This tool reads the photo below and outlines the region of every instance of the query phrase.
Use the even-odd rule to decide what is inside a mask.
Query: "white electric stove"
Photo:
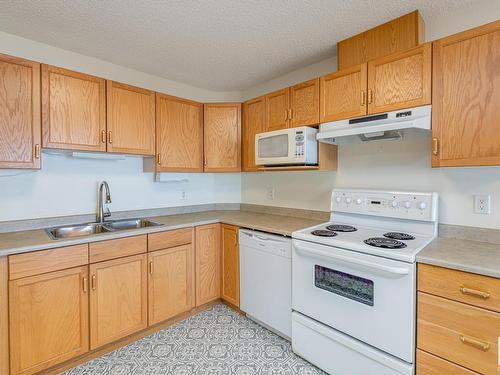
[[[293,233],[292,274],[292,344],[294,351],[331,374],[405,374],[409,375],[414,373],[415,342],[416,254],[436,237],[438,198],[436,193],[395,192],[360,190],[333,190],[331,204],[332,210],[329,222]]]

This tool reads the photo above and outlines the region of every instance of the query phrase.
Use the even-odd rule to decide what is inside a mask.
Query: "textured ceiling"
[[[18,0],[0,0],[0,30],[163,77],[214,91],[243,90],[254,85],[331,56],[335,53],[335,42],[418,8],[425,18],[444,14],[449,10],[467,5],[475,0],[139,0],[48,0],[40,1]]]

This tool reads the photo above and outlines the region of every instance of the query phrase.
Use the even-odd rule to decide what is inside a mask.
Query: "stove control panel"
[[[331,205],[332,211],[351,213],[389,217],[414,220],[429,221],[437,221],[437,210],[438,198],[437,193],[425,193],[380,191],[335,189],[332,193]]]

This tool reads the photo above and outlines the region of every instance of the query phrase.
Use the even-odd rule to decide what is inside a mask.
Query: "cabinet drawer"
[[[425,352],[417,349],[416,375],[440,375],[444,374],[465,375],[480,375],[477,373],[462,367]]]
[[[100,262],[102,261],[124,257],[137,254],[145,253],[147,250],[147,235],[142,235],[140,236],[129,237],[106,241],[91,243],[90,246],[90,263]]]
[[[424,292],[473,305],[500,312],[500,279],[434,266],[431,265],[419,264],[418,269],[418,290]]]
[[[21,278],[69,268],[76,267],[88,264],[88,244],[72,246],[33,252],[8,256],[9,262],[9,279],[13,280]]]
[[[152,251],[164,249],[178,246],[191,243],[193,239],[193,228],[184,228],[180,229],[150,234],[148,236],[148,251]]]
[[[418,292],[417,344],[418,348],[446,359],[475,371],[485,374],[496,374],[498,354],[498,334],[500,330],[500,314],[427,294]]]

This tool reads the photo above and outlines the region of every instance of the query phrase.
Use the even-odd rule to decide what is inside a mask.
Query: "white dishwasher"
[[[255,231],[240,229],[239,234],[240,258],[240,309],[253,319],[274,331],[287,338],[291,338],[291,238]]]

